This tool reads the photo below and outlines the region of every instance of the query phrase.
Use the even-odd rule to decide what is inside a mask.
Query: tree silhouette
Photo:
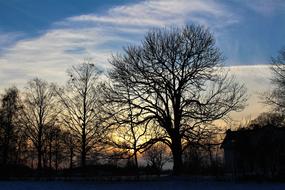
[[[59,125],[52,125],[50,126],[46,126],[44,130],[44,138],[43,136],[44,142],[44,152],[43,150],[44,156],[44,166],[47,167],[51,169],[53,168],[57,170],[61,161],[63,161],[62,157],[66,155],[65,154],[64,148],[65,148],[63,140],[63,132]]]
[[[152,143],[158,140],[167,144],[171,149],[174,163],[173,170],[175,174],[179,174],[182,167],[182,156],[183,146],[186,146],[188,138],[193,138],[193,134],[197,132],[204,123],[209,123],[218,119],[223,119],[230,111],[239,111],[243,109],[246,99],[244,86],[237,83],[233,77],[229,77],[223,68],[221,63],[223,58],[218,48],[215,47],[215,40],[209,31],[199,26],[192,25],[181,28],[161,29],[150,31],[145,37],[141,45],[133,46],[129,46],[124,49],[124,54],[113,56],[110,62],[113,68],[109,75],[112,82],[113,88],[109,99],[118,102],[125,102],[125,106],[117,109],[125,109],[130,102],[134,113],[139,113],[140,115],[138,123],[153,124],[160,126],[162,132],[166,134],[159,138],[148,142]],[[130,97],[131,101],[127,102],[128,96]]]
[[[29,137],[36,149],[37,153],[37,168],[41,170],[42,166],[43,152],[45,129],[48,126],[53,126],[57,121],[57,117],[58,115],[56,95],[51,86],[46,81],[36,78],[28,82],[24,96],[23,103],[23,108],[21,116],[21,120],[26,127],[26,131]]]
[[[277,112],[283,113],[285,108],[285,82],[285,48],[284,48],[279,51],[279,52],[278,56],[274,58],[274,57],[271,58],[271,62],[272,66],[271,69],[273,74],[272,83],[275,87],[271,92],[267,93],[265,93],[264,102],[269,105],[271,105],[274,109],[274,111],[279,111]]]
[[[137,169],[139,168],[138,162],[139,158],[139,154],[141,154],[149,148],[152,144],[145,143],[155,138],[159,138],[163,133],[158,127],[155,127],[156,124],[151,121],[153,126],[148,125],[149,123],[145,123],[141,121],[141,113],[137,112],[132,103],[133,100],[130,95],[130,90],[128,85],[126,88],[126,97],[121,97],[119,101],[113,99],[114,92],[112,88],[112,84],[104,83],[102,84],[99,92],[103,94],[101,102],[102,106],[102,111],[104,114],[105,124],[109,130],[108,144],[115,148],[112,152],[115,158],[119,157],[130,160],[127,162]]]
[[[163,168],[164,165],[169,161],[170,161],[170,156],[167,152],[167,147],[163,144],[156,144],[152,146],[144,153],[144,158],[147,162],[147,163],[154,171],[161,172]]]
[[[19,150],[21,149],[23,145],[23,141],[19,140],[25,136],[20,132],[22,132],[20,126],[18,126],[19,122],[19,111],[21,108],[19,97],[19,92],[17,88],[16,87],[12,87],[10,88],[5,90],[5,92],[2,96],[1,98],[0,119],[1,134],[0,136],[1,140],[2,160],[2,164],[6,164],[12,161],[16,163],[18,159],[20,155],[19,155],[21,151]]]
[[[99,114],[100,115],[98,104],[97,101],[99,96],[97,92],[99,82],[98,81],[99,70],[91,63],[85,63],[72,67],[68,72],[69,80],[65,88],[56,90],[58,96],[63,107],[63,111],[61,112],[61,116],[62,122],[74,136],[80,144],[79,148],[81,156],[81,165],[83,168],[86,164],[86,158],[88,154],[103,138],[106,131],[100,124]]]

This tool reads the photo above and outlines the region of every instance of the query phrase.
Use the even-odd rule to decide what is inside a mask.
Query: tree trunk
[[[49,167],[51,170],[52,166],[52,148],[51,141],[52,141],[50,138],[49,147]]]
[[[171,147],[173,158],[173,175],[179,175],[181,174],[182,166],[182,148],[181,139],[176,137],[172,138],[172,147]]]
[[[58,171],[58,150],[56,150],[55,155],[55,170]]]
[[[3,152],[3,163],[1,164],[5,164],[3,165],[7,164],[8,156],[8,151],[9,153],[8,148],[9,146],[7,142],[5,142]]]
[[[70,164],[69,169],[72,169],[73,167],[73,148],[71,148],[70,151]]]
[[[38,160],[37,169],[41,169],[42,167],[42,155],[41,148],[38,148]]]
[[[7,164],[7,163],[9,160],[9,156],[10,150],[9,152],[10,146],[11,130],[11,125],[7,124],[5,127],[5,131],[4,134],[5,132],[4,136],[5,134],[4,141],[3,157],[3,164]]]
[[[37,136],[38,140],[37,138],[37,146],[38,158],[38,162],[37,169],[41,169],[42,167],[42,147],[43,149],[42,144],[42,136],[43,130],[42,119],[40,116],[40,123],[38,127],[39,130]]]
[[[135,148],[134,152],[135,151],[134,153],[135,163],[136,170],[138,170],[138,161],[137,154],[137,150]]]
[[[86,163],[86,138],[85,134],[83,134],[82,139],[82,143],[81,158],[81,167],[85,167]]]

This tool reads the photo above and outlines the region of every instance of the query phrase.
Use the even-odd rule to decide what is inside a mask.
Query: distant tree
[[[221,143],[220,145],[221,140],[218,137],[219,133],[215,131],[212,132],[206,131],[206,133],[208,137],[206,138],[205,136],[201,137],[200,141],[198,142],[191,142],[189,146],[185,147],[183,154],[184,170],[184,171],[188,173],[197,174],[207,170],[209,172],[214,172],[221,167],[222,160],[221,157],[222,153],[220,147]]]
[[[132,126],[125,126],[128,124],[125,124],[125,125],[117,127],[116,128],[113,132],[114,139],[112,139],[112,146],[113,144],[116,148],[123,149],[118,151],[123,151],[128,154],[129,158],[133,158],[135,168],[138,169],[138,154],[141,149],[140,145],[144,143],[140,140],[144,139],[145,129],[144,127],[134,125]]]
[[[259,115],[254,119],[250,121],[246,128],[254,128],[271,127],[283,127],[285,126],[284,119],[284,115],[282,113],[274,112],[264,112],[266,113],[262,113]]]
[[[72,169],[74,165],[73,159],[75,155],[75,151],[76,147],[78,144],[78,140],[74,134],[69,131],[64,131],[62,135],[63,146],[65,147],[64,149],[64,153],[65,151],[68,159],[69,164],[69,168]]]
[[[194,145],[187,147],[183,153],[183,155],[184,167],[185,171],[189,172],[193,174],[197,174],[197,173],[201,172],[202,167],[205,165],[205,159],[204,161],[205,152],[202,146],[197,145]]]
[[[171,157],[167,151],[167,146],[163,144],[156,144],[152,146],[144,153],[144,158],[147,162],[148,166],[149,166],[154,170],[158,172],[161,172],[163,168],[163,167],[167,162],[171,160]]]
[[[58,96],[60,100],[63,110],[61,113],[62,122],[68,129],[76,138],[76,141],[80,142],[81,165],[83,168],[86,164],[86,158],[92,149],[102,141],[106,132],[105,128],[100,125],[100,121],[99,116],[100,115],[98,101],[99,94],[97,94],[99,81],[98,82],[99,71],[94,64],[90,63],[84,63],[76,66],[73,66],[69,71],[68,69],[69,80],[65,88],[56,90]]]
[[[182,156],[183,148],[188,143],[188,139],[193,137],[203,124],[224,118],[232,111],[239,111],[243,109],[246,98],[246,91],[243,85],[238,84],[233,77],[229,77],[223,68],[221,63],[223,58],[218,48],[215,47],[215,41],[211,33],[207,30],[199,26],[192,25],[181,28],[161,29],[150,31],[146,36],[141,45],[126,47],[122,55],[113,56],[110,62],[113,68],[109,75],[113,86],[109,99],[115,102],[125,102],[117,109],[126,109],[131,104],[134,113],[140,113],[139,120],[135,123],[156,124],[152,126],[159,126],[163,136],[145,143],[153,143],[156,141],[161,141],[167,144],[170,148],[172,152],[174,164],[173,169],[175,174],[179,174],[182,167]],[[132,101],[127,102],[129,96]]]
[[[14,133],[15,137],[14,139],[15,147],[15,151],[12,155],[15,164],[27,164],[29,160],[28,159],[28,150],[29,152],[28,145],[28,136],[25,129],[25,126],[22,125],[20,120],[17,120],[16,125],[16,127]]]
[[[128,159],[127,165],[132,167],[138,169],[139,165],[139,154],[141,154],[153,144],[144,143],[152,139],[157,138],[162,135],[160,129],[156,127],[156,123],[150,121],[152,124],[141,122],[141,113],[136,111],[132,104],[133,100],[130,95],[130,90],[127,85],[126,95],[125,99],[120,99],[120,101],[113,100],[113,91],[112,84],[104,83],[100,87],[100,93],[103,94],[102,98],[100,102],[102,106],[102,111],[105,117],[105,125],[107,125],[111,135],[108,139],[108,143],[114,148],[113,154],[109,157],[117,159],[119,157],[124,159]]]
[[[63,131],[57,126],[51,129],[53,130],[51,132],[53,136],[53,142],[52,155],[53,155],[52,159],[54,164],[54,169],[57,171],[60,165],[64,160],[63,158],[67,155],[64,154],[64,150],[65,146],[63,146],[62,135],[63,135]]]
[[[43,150],[44,156],[44,166],[49,168],[51,169],[53,168],[57,170],[59,166],[59,164],[63,161],[62,157],[63,157],[65,151],[64,148],[65,148],[63,140],[63,134],[64,136],[62,129],[57,125],[52,125],[50,126],[46,126],[44,130],[44,135],[43,139],[44,143],[44,152]]]
[[[104,109],[108,109],[107,112],[115,113],[108,119],[111,119],[113,123],[112,132],[113,137],[111,137],[112,144],[117,148],[121,149],[122,153],[127,153],[129,158],[129,159],[133,159],[133,166],[138,170],[138,154],[143,153],[146,147],[144,145],[145,142],[155,137],[156,133],[153,129],[155,127],[150,128],[149,126],[145,126],[142,122],[142,124],[137,123],[139,122],[140,113],[135,113],[132,105],[129,91],[127,89],[127,94],[126,101],[127,105],[125,108],[123,104],[126,102],[121,102],[115,103],[111,100],[113,104],[113,107],[108,106],[108,107]],[[110,92],[105,90],[105,96],[107,100],[109,98]],[[121,109],[115,109],[119,107]]]
[[[275,112],[276,111],[282,113],[284,113],[285,105],[285,48],[284,48],[279,51],[279,52],[278,56],[274,58],[273,56],[271,59],[271,68],[273,75],[273,79],[272,77],[271,81],[275,88],[270,92],[265,94],[264,102],[267,104],[272,106]]]
[[[46,126],[45,129],[44,135],[43,139],[44,137],[44,142],[45,142],[43,150],[44,154],[44,159],[42,160],[44,160],[43,164],[46,168],[47,167],[47,163],[49,168],[52,168],[52,158],[53,154],[52,153],[53,145],[54,135],[54,131],[55,131],[53,126]]]
[[[21,116],[21,120],[26,128],[26,132],[36,149],[37,153],[37,168],[40,169],[42,168],[43,151],[44,143],[45,128],[49,126],[53,126],[57,122],[58,110],[56,95],[54,91],[52,86],[45,81],[38,78],[36,78],[28,82],[24,96],[23,101],[23,108]]]
[[[20,126],[18,124],[19,115],[19,111],[21,107],[19,99],[19,92],[17,88],[15,87],[11,87],[13,88],[6,89],[4,94],[3,94],[1,98],[0,119],[0,126],[1,132],[0,136],[1,140],[2,159],[2,163],[5,164],[12,161],[16,162],[15,158],[18,154],[17,150],[18,148],[18,152],[22,147],[24,142],[23,142],[19,139],[23,137],[23,135],[20,130],[21,130]]]
[[[221,127],[217,126],[213,123],[209,123],[203,125],[199,127],[200,130],[192,134],[194,137],[189,138],[187,146],[184,146],[183,156],[184,166],[185,164],[184,171],[192,173],[198,173],[205,169],[209,169],[209,167],[216,167],[219,161],[218,154],[222,153],[219,152],[221,139],[225,138],[224,137],[224,131]],[[198,137],[199,138],[195,138],[195,136]]]

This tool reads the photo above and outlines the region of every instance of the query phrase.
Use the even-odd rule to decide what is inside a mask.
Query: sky
[[[249,105],[241,116],[256,114],[256,109],[260,112],[265,109],[258,98],[260,92],[265,91],[270,87],[270,72],[268,65],[271,56],[276,56],[279,50],[285,46],[284,36],[285,32],[285,2],[281,0],[146,0],[49,0],[42,1],[35,0],[0,0],[0,89],[6,88],[12,85],[16,85],[22,88],[27,81],[35,77],[40,77],[52,82],[64,83],[66,79],[66,69],[72,65],[82,62],[87,58],[92,60],[98,66],[105,70],[110,68],[108,61],[112,54],[120,53],[125,46],[132,44],[139,44],[149,29],[173,26],[182,26],[186,24],[199,24],[209,28],[215,37],[217,46],[221,49],[226,59],[224,64],[231,67],[231,72],[235,74],[237,79],[245,83],[249,90]]]

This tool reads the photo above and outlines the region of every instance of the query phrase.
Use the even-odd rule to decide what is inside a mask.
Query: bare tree
[[[77,140],[76,136],[69,131],[64,131],[62,136],[63,146],[65,147],[64,149],[67,155],[69,164],[69,169],[72,169],[74,165],[73,158],[75,155],[75,150],[78,143],[76,142]]]
[[[86,158],[90,150],[94,149],[95,145],[99,143],[104,138],[105,130],[100,124],[100,120],[98,119],[100,114],[98,107],[97,101],[99,96],[97,92],[98,79],[99,71],[94,64],[90,63],[84,63],[79,65],[72,67],[68,72],[70,78],[65,88],[56,90],[56,91],[64,110],[61,113],[63,124],[68,127],[69,131],[76,136],[77,139],[80,143],[81,165],[83,168],[86,164]]]
[[[17,146],[18,138],[22,138],[19,125],[18,127],[19,111],[21,107],[19,99],[19,92],[17,88],[15,87],[11,87],[13,88],[6,89],[4,94],[2,95],[1,100],[0,119],[1,129],[1,133],[0,137],[1,139],[2,157],[3,161],[2,159],[3,164],[5,164],[10,161],[12,160],[13,155],[16,156],[17,150],[17,148],[22,148],[22,141],[18,145],[20,146]],[[14,161],[16,161],[15,158]]]
[[[138,125],[134,124],[136,123],[122,122],[122,123],[117,125],[114,129],[112,133],[113,138],[109,138],[113,140],[112,141],[111,145],[112,145],[119,149],[119,150],[116,151],[123,151],[122,153],[126,154],[128,155],[127,159],[133,159],[135,168],[138,169],[138,155],[144,152],[146,148],[144,143],[149,140],[155,135],[150,132],[151,130],[148,131],[148,126]]]
[[[139,120],[140,113],[133,113],[133,107],[131,101],[129,90],[127,88],[127,100],[126,98],[127,106],[123,109],[119,109],[117,113],[111,118],[114,119],[114,129],[112,133],[115,137],[111,138],[112,142],[116,147],[127,151],[130,158],[134,158],[134,165],[137,170],[138,168],[138,153],[143,153],[145,148],[144,143],[152,138],[154,138],[155,132],[153,129],[154,127],[150,128],[146,125],[137,123]]]
[[[54,164],[54,169],[57,171],[61,163],[63,162],[64,152],[63,148],[66,148],[63,145],[62,140],[62,136],[63,134],[61,129],[57,126],[56,126],[52,128],[51,133],[53,136],[52,149],[52,156]]]
[[[221,63],[223,58],[218,48],[215,47],[215,40],[209,31],[199,26],[192,25],[181,28],[161,29],[151,31],[146,36],[141,45],[126,47],[122,55],[113,56],[110,62],[114,69],[110,73],[110,77],[113,84],[113,89],[109,99],[115,102],[125,102],[125,106],[117,109],[125,109],[128,105],[128,98],[130,96],[133,113],[140,113],[140,123],[154,123],[160,127],[162,131],[166,134],[156,140],[162,141],[168,145],[172,151],[174,164],[173,168],[175,175],[180,173],[182,165],[182,156],[183,147],[186,146],[188,138],[200,138],[195,136],[203,124],[224,118],[232,111],[239,111],[243,109],[246,99],[244,86],[237,83],[233,77],[229,77],[223,68]],[[155,139],[147,143],[155,142]]]
[[[37,151],[37,167],[38,169],[42,168],[43,151],[44,141],[44,137],[45,127],[54,125],[57,121],[57,117],[58,115],[56,95],[51,86],[46,81],[36,78],[28,82],[28,86],[27,86],[23,101],[23,111],[21,120],[26,127],[26,131],[30,139],[35,147]]]
[[[139,154],[141,154],[151,146],[151,144],[146,144],[144,143],[158,137],[161,133],[160,129],[154,125],[157,125],[151,121],[153,125],[150,127],[149,123],[145,123],[140,121],[140,113],[135,111],[137,110],[133,108],[133,100],[130,96],[130,90],[128,85],[126,88],[126,95],[125,99],[120,99],[120,101],[113,100],[112,87],[107,85],[105,82],[101,87],[101,93],[104,94],[101,104],[103,104],[102,109],[105,117],[105,123],[112,132],[110,132],[111,136],[109,136],[108,141],[111,146],[115,148],[113,156],[117,157],[119,154],[121,158],[128,159],[134,159],[127,162],[132,164],[138,170],[138,160]]]
[[[171,156],[168,154],[166,145],[162,144],[156,144],[152,146],[144,153],[144,158],[147,162],[148,165],[153,169],[159,172],[161,172],[163,168],[163,167],[167,162],[171,160]]]
[[[184,146],[183,150],[183,154],[184,168],[186,172],[198,173],[206,169],[210,169],[213,173],[220,165],[220,157],[222,153],[220,149],[221,143],[224,136],[224,130],[220,127],[213,124],[206,125],[201,125],[200,130],[195,133],[194,137],[189,138],[187,146]]]
[[[267,104],[272,106],[275,112],[276,111],[282,113],[284,113],[285,105],[285,59],[285,48],[284,48],[280,50],[279,55],[275,58],[272,57],[271,60],[272,67],[271,68],[273,74],[272,83],[275,87],[271,92],[265,94],[264,101]]]
[[[245,126],[250,129],[258,128],[269,127],[284,127],[285,125],[284,121],[284,117],[283,113],[273,112],[267,112],[259,114],[256,118],[252,120],[246,125]]]
[[[43,153],[44,161],[44,165],[45,167],[49,167],[51,169],[53,168],[57,170],[60,164],[63,160],[62,158],[65,152],[64,148],[65,148],[63,141],[63,135],[64,135],[63,131],[60,127],[59,125],[53,125],[49,126],[46,126],[45,128],[43,140],[44,140],[44,149]]]

